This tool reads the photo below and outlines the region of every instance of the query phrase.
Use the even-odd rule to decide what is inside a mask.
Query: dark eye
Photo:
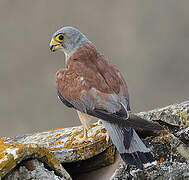
[[[64,39],[63,35],[60,35],[59,38],[59,40],[63,40]]]
[[[65,35],[63,34],[59,34],[56,36],[56,40],[60,42],[63,42],[64,38],[65,40]]]

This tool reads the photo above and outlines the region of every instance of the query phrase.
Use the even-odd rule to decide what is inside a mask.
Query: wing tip
[[[156,131],[160,130],[164,130],[164,127],[163,127],[157,122],[152,121],[148,120],[145,119],[133,114],[129,114],[129,119],[131,124],[131,121],[134,127],[134,125],[137,126],[132,128],[139,128],[149,130]]]
[[[153,122],[154,124],[155,125],[153,130],[162,130],[160,131],[165,130],[163,126],[162,126],[157,122]]]

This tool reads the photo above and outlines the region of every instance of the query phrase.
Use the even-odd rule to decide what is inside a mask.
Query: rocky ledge
[[[138,115],[149,120],[157,121],[167,130],[160,132],[153,132],[137,129],[137,131],[142,138],[147,147],[151,149],[157,160],[156,164],[148,164],[144,170],[140,171],[134,167],[128,166],[121,161],[120,161],[118,166],[114,161],[120,156],[115,156],[115,148],[111,141],[107,142],[105,134],[106,131],[100,123],[91,124],[89,135],[92,140],[90,143],[74,144],[74,140],[83,135],[81,126],[61,129],[56,129],[9,138],[5,137],[0,137],[0,179],[9,179],[13,180],[20,179],[53,179],[90,179],[110,179],[114,180],[131,179],[189,179],[189,116],[189,101],[168,106],[167,107],[139,113],[136,115]],[[111,163],[117,166],[115,172],[104,166],[112,167]]]

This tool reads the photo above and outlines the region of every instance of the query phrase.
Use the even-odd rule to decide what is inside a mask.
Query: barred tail
[[[147,163],[150,163],[155,161],[154,157],[141,140],[135,131],[135,130],[129,127],[121,127],[116,124],[107,122],[108,121],[101,120],[104,126],[108,132],[111,138],[113,143],[116,147],[125,163],[126,163],[130,165],[134,165],[138,167],[139,169],[143,169],[144,167],[143,165]]]

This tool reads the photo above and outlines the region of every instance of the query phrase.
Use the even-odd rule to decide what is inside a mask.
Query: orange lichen
[[[62,134],[58,133],[54,136],[57,137],[61,135]]]
[[[52,148],[49,148],[50,151],[55,151],[63,149],[62,147],[56,147]]]
[[[63,131],[65,129],[61,128],[53,128],[55,129],[50,129],[43,132],[57,131],[58,130]]]
[[[169,131],[167,130],[162,130],[160,134],[160,136],[168,135],[169,133]]]
[[[33,132],[33,134],[39,134],[41,132]]]
[[[64,141],[56,141],[55,144],[59,144],[64,143]]]
[[[165,160],[162,156],[158,161],[159,164],[163,162]]]
[[[81,130],[79,131],[74,132],[70,138],[66,143],[64,146],[64,148],[73,148],[78,147],[78,144],[72,144],[74,140],[74,138],[78,135],[80,135],[78,134],[82,132],[82,130]]]

